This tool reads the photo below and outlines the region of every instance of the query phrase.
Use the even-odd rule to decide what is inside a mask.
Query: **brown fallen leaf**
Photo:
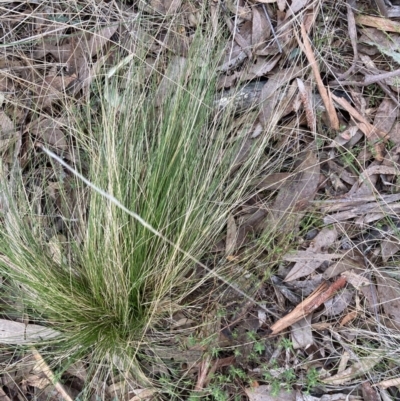
[[[284,20],[286,21],[291,17],[294,15],[309,3],[309,0],[293,0],[289,8],[286,13]]]
[[[274,401],[278,400],[283,401],[296,401],[296,391],[294,390],[290,391],[282,390],[277,394],[275,394],[270,385],[261,385],[257,387],[244,388],[249,401]]]
[[[388,98],[384,98],[380,104],[378,108],[375,116],[373,125],[378,130],[386,133],[390,132],[396,120],[398,112],[398,106],[395,102]]]
[[[68,150],[68,145],[65,136],[63,132],[60,128],[65,126],[63,119],[52,119],[48,117],[43,117],[43,118],[34,120],[28,127],[29,132],[34,135],[40,140],[47,144],[52,146],[60,150]]]
[[[358,313],[357,311],[351,311],[343,317],[339,324],[341,327],[344,326],[352,321],[357,317]]]
[[[281,114],[277,109],[278,104],[281,112],[282,108],[282,104],[281,99],[284,99],[285,88],[290,82],[293,79],[300,75],[302,71],[298,67],[294,68],[283,69],[271,76],[269,78],[268,82],[262,87],[260,102],[264,105],[259,116],[259,120],[263,126],[268,128],[271,124],[271,120],[277,121],[281,118]]]
[[[291,337],[293,345],[293,349],[297,350],[298,349],[305,349],[314,343],[312,332],[311,322],[312,314],[303,318],[291,326]]]
[[[354,272],[354,270],[349,270],[351,271],[346,271],[341,274],[341,276],[345,277],[348,283],[352,285],[355,289],[359,290],[362,287],[372,285],[371,281],[361,275]]]
[[[148,388],[150,389],[144,389],[136,390],[134,391],[138,394],[128,400],[131,401],[142,401],[154,396],[158,391],[159,390]]]
[[[268,57],[264,57],[260,56],[250,65],[248,70],[245,70],[236,76],[244,81],[249,81],[255,78],[264,76],[268,74],[277,64],[281,57],[280,55],[272,58]]]
[[[60,335],[60,333],[52,329],[41,326],[34,324],[27,324],[8,320],[4,319],[0,319],[0,344],[15,344],[19,345],[26,344],[33,344],[40,341],[47,339],[49,340],[56,337]]]
[[[320,306],[332,297],[333,297],[338,290],[344,287],[346,281],[345,277],[341,277],[329,286],[327,282],[322,283],[316,290],[292,311],[287,315],[273,324],[270,328],[271,332],[269,336],[273,336],[295,323],[314,311]]]
[[[270,38],[271,30],[269,26],[264,13],[263,13],[261,8],[255,7],[252,10],[252,45],[255,52],[258,47],[265,46],[265,42]]]
[[[380,398],[377,393],[376,389],[372,387],[370,383],[367,381],[361,384],[363,385],[361,386],[362,390],[364,401],[380,401]]]
[[[349,76],[356,69],[358,57],[358,38],[355,18],[351,2],[349,0],[346,2],[347,16],[348,28],[348,32],[350,39],[353,51],[353,58],[352,63],[350,67],[347,71],[337,77],[339,80],[343,80]]]
[[[399,281],[391,277],[386,273],[381,272],[379,275],[376,275],[377,289],[378,294],[379,302],[382,306],[388,319],[390,319],[391,323],[399,329],[400,329],[400,285]]]
[[[283,257],[284,260],[292,261],[296,261],[296,263],[287,275],[284,282],[292,281],[310,274],[316,270],[326,260],[332,260],[331,254],[326,255],[323,253],[323,249],[328,249],[333,244],[336,239],[338,234],[335,229],[323,228],[313,240],[306,251],[298,251],[293,254],[288,254]],[[333,259],[337,259],[343,256],[340,254],[335,254]]]
[[[300,221],[303,217],[308,207],[310,201],[314,199],[318,186],[320,170],[320,165],[314,151],[310,150],[306,154],[304,159],[301,164],[297,167],[296,172],[293,177],[285,181],[277,196],[272,208],[271,219],[269,223],[272,229],[277,229],[282,234],[296,230]]]
[[[383,239],[380,244],[381,248],[381,255],[384,262],[386,262],[394,255],[400,250],[400,244],[396,240],[396,242],[392,240],[388,239]]]
[[[324,303],[325,309],[322,314],[325,316],[331,317],[339,315],[348,307],[354,295],[354,291],[350,291],[347,289],[345,289]]]
[[[32,87],[35,94],[33,97],[38,107],[45,108],[51,106],[54,102],[59,100],[63,100],[66,95],[65,91],[70,84],[76,80],[76,75],[65,76],[63,75],[59,75],[55,76],[47,76],[43,79],[35,83]]]
[[[175,56],[171,58],[170,62],[157,90],[156,97],[156,103],[158,107],[168,100],[173,93],[176,87],[177,83],[181,82],[182,79],[186,79],[183,75],[185,71],[185,67],[187,62],[187,58]]]

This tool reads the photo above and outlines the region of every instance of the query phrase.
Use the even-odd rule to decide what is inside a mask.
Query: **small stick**
[[[329,92],[324,85],[322,80],[320,74],[319,68],[313,52],[311,46],[304,24],[303,22],[301,25],[301,31],[302,41],[297,37],[298,44],[301,49],[305,54],[312,69],[317,86],[318,90],[320,94],[329,117],[331,128],[335,130],[339,130],[339,120]]]
[[[66,401],[74,401],[66,391],[60,382],[58,382],[54,374],[39,352],[34,348],[31,349],[31,350],[34,357],[39,364],[39,367],[42,369],[43,373],[47,376],[54,386],[55,388],[63,398]]]
[[[335,295],[335,294],[339,289],[343,288],[347,281],[345,277],[341,277],[329,286],[326,282],[321,284],[312,294],[303,301],[292,311],[287,315],[273,324],[270,328],[272,331],[270,336],[274,336],[283,330],[297,322],[314,311],[321,305]]]

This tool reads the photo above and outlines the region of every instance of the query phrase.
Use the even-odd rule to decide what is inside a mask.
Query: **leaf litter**
[[[254,183],[254,196],[244,205],[237,206],[225,219],[226,228],[221,247],[210,245],[216,259],[226,260],[226,273],[234,288],[213,284],[208,311],[195,319],[182,315],[171,316],[169,326],[179,337],[156,349],[158,372],[168,376],[174,368],[193,380],[193,393],[217,388],[227,399],[235,393],[250,400],[368,400],[383,399],[395,399],[400,373],[398,361],[399,315],[399,152],[399,86],[400,66],[398,5],[378,0],[376,9],[370,2],[313,2],[305,0],[249,1],[212,3],[211,14],[215,32],[222,17],[228,32],[224,58],[220,61],[216,113],[222,115],[233,106],[236,126],[226,144],[241,143],[230,173],[234,177],[238,166],[249,162],[249,150],[260,136],[271,135],[271,148],[263,149],[266,168]],[[79,147],[68,134],[67,108],[88,98],[93,80],[105,65],[115,73],[119,51],[128,49],[133,56],[139,40],[146,41],[152,57],[148,59],[150,74],[157,67],[163,71],[157,89],[157,103],[169,101],[177,81],[184,85],[191,76],[182,77],[193,27],[199,25],[199,5],[173,0],[156,0],[128,6],[118,1],[99,6],[94,13],[51,2],[46,7],[1,1],[0,54],[0,142],[2,176],[9,178],[21,168],[27,193],[36,200],[36,218],[48,222],[48,233],[38,233],[58,263],[69,254],[70,241],[83,242],[85,198],[83,189],[70,185],[66,200],[60,195],[67,179],[64,169],[50,169],[40,157],[37,144],[45,145],[67,160],[76,161]],[[40,355],[35,351],[31,354],[41,362],[34,372],[20,372],[29,355],[14,357],[13,380],[7,380],[10,370],[2,375],[2,398],[9,399],[18,392],[39,399],[68,398],[79,393],[88,376],[84,363],[63,373],[63,380],[74,385],[60,388]],[[5,345],[26,343],[43,329],[46,335],[54,336],[50,329],[3,312],[0,343],[5,347],[0,361],[4,367],[12,361]],[[132,379],[113,376],[93,389],[95,394],[103,386],[105,399],[156,399],[158,392],[152,388],[140,388]],[[138,13],[144,13],[156,22],[157,29],[145,34],[134,29]],[[208,325],[201,336],[213,339],[200,346],[189,341],[199,323]],[[252,110],[255,119],[249,129],[243,129],[239,118]],[[266,306],[262,310],[235,292],[235,286]],[[265,242],[263,253],[251,254],[257,240]],[[172,352],[181,341],[186,344],[184,351]],[[175,17],[174,30],[164,21]],[[48,193],[50,204],[41,202]],[[216,385],[218,375],[226,380]],[[169,63],[163,66],[169,51]],[[11,302],[5,294],[3,303]],[[68,231],[68,237],[58,234]]]

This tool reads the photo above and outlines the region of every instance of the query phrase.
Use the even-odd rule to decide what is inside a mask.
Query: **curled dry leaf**
[[[297,83],[299,90],[301,99],[306,115],[307,124],[314,134],[316,131],[316,120],[314,110],[311,103],[312,99],[310,88],[306,87],[301,79],[297,78]]]
[[[382,381],[377,384],[377,386],[381,389],[386,389],[390,387],[398,387],[400,384],[400,377],[398,377],[391,379]]]
[[[344,326],[352,321],[356,318],[358,314],[357,311],[351,311],[343,317],[339,324],[340,326]]]

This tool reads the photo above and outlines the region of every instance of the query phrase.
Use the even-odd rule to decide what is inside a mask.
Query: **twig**
[[[331,126],[331,128],[335,130],[339,130],[339,120],[335,109],[333,103],[328,94],[328,92],[323,83],[319,72],[318,65],[311,47],[305,28],[304,23],[301,23],[301,32],[303,43],[297,36],[297,39],[299,46],[305,54],[309,62],[311,67],[317,84],[318,90],[320,94],[328,114]]]
[[[195,386],[194,391],[201,391],[204,387],[209,370],[211,362],[211,356],[208,354],[206,354],[205,358],[201,361],[199,369],[199,373],[197,382]]]
[[[34,348],[32,348],[32,353],[34,357],[39,364],[39,366],[47,377],[48,377],[53,384],[55,388],[63,398],[66,401],[73,401],[73,400],[56,378],[54,374],[48,365],[44,360],[39,352]]]
[[[388,140],[388,134],[378,129],[374,126],[352,106],[350,104],[346,99],[338,97],[332,94],[332,96],[336,103],[343,107],[354,119],[357,125],[374,147],[376,154],[375,159],[382,162],[383,158],[384,142]]]
[[[346,5],[347,9],[348,31],[352,46],[353,50],[353,59],[351,67],[345,72],[339,76],[338,75],[338,80],[343,80],[349,76],[355,69],[358,58],[357,33],[355,17],[352,8],[352,4],[353,0],[347,0]]]
[[[339,289],[343,288],[347,281],[345,277],[341,277],[329,286],[327,283],[323,283],[308,297],[302,302],[291,312],[273,324],[270,328],[272,332],[271,332],[270,336],[274,336],[283,330],[292,325],[317,309],[321,305],[335,295],[335,294]]]
[[[342,86],[346,85],[353,86],[367,86],[380,81],[391,78],[395,77],[400,76],[400,69],[399,69],[392,71],[383,73],[376,75],[366,75],[364,81],[341,81],[337,80],[336,83],[342,85]]]

